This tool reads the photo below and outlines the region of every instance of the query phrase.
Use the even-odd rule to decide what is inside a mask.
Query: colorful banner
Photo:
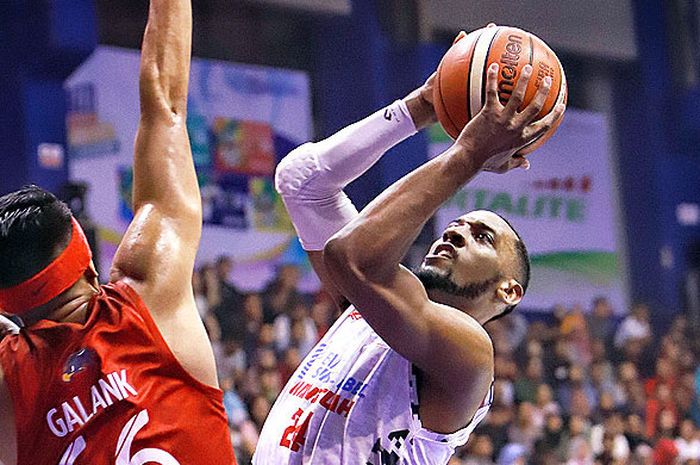
[[[528,171],[519,170],[503,175],[484,173],[479,175],[438,211],[436,227],[440,230],[451,221],[466,212],[478,209],[491,210],[504,216],[521,235],[530,253],[532,264],[532,277],[529,290],[523,302],[523,308],[548,309],[557,304],[589,306],[592,299],[600,295],[608,297],[619,314],[627,310],[627,290],[620,216],[618,207],[615,172],[609,148],[607,122],[603,115],[569,109],[557,134],[540,149],[529,155],[533,167]],[[451,141],[438,125],[431,129],[430,157],[437,156],[449,146]]]
[[[195,59],[192,63],[187,125],[202,194],[204,226],[198,262],[212,262],[220,255],[230,255],[236,264],[231,279],[243,289],[258,290],[273,274],[278,263],[297,263],[309,270],[305,255],[299,246],[281,200],[274,190],[273,177],[276,163],[294,147],[310,139],[312,131],[309,78],[302,72]],[[109,47],[100,47],[65,83],[70,98],[67,120],[71,179],[89,182],[87,210],[100,229],[102,271],[106,272],[120,239],[133,215],[131,204],[133,144],[139,118],[138,74],[139,52]],[[303,280],[302,287],[313,290],[317,285],[316,277],[309,271]]]

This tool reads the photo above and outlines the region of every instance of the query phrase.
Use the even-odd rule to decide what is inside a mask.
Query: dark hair
[[[516,236],[515,249],[515,258],[513,278],[519,282],[523,288],[523,293],[525,294],[528,288],[531,275],[531,266],[528,252],[523,240],[519,234],[507,219],[499,215],[498,216],[509,226]],[[490,320],[491,321],[501,318],[511,313],[518,304],[514,304],[505,308],[503,312]]]
[[[49,192],[34,185],[30,185],[9,194],[0,197],[0,288],[7,288],[19,284],[35,275],[51,263],[60,252],[67,246],[72,233],[71,212],[66,205]]]

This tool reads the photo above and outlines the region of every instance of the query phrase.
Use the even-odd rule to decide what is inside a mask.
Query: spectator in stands
[[[520,444],[514,443],[506,446],[500,451],[497,462],[498,465],[526,465],[528,456],[526,447]]]
[[[534,423],[540,431],[544,428],[546,419],[548,416],[560,414],[560,408],[556,401],[554,401],[551,387],[547,383],[543,383],[538,385],[532,414]]]
[[[643,420],[638,414],[628,414],[626,418],[624,434],[628,442],[629,447],[632,453],[635,453],[637,449],[640,445],[645,445],[649,447],[650,443],[645,433]]]
[[[631,342],[638,342],[642,347],[646,347],[649,343],[651,339],[652,333],[649,321],[649,310],[646,304],[638,303],[633,306],[628,316],[623,320],[614,336],[614,344],[616,348],[621,349]]]
[[[675,363],[669,358],[666,358],[662,353],[656,362],[654,376],[646,380],[644,384],[645,392],[648,396],[653,396],[656,391],[657,386],[664,383],[672,392],[676,384],[677,371]]]
[[[536,399],[536,394],[538,387],[543,381],[543,364],[541,358],[530,358],[527,363],[524,374],[516,379],[514,384],[515,398],[517,402],[525,402],[534,403]]]
[[[294,346],[299,350],[303,358],[318,340],[318,335],[315,323],[309,315],[309,310],[304,301],[299,299],[292,304],[290,311],[281,313],[275,317],[273,325],[275,332],[275,344],[278,353],[283,353],[295,342]],[[296,325],[301,327],[296,330],[302,332],[292,339],[292,328]]]
[[[575,415],[571,415],[568,420],[567,428],[565,429],[565,433],[563,437],[562,444],[567,458],[569,457],[572,449],[572,445],[575,441],[580,439],[587,443],[589,439],[591,425],[587,419]]]
[[[223,340],[231,339],[242,340],[243,335],[242,331],[245,326],[245,321],[243,311],[243,294],[230,282],[229,278],[233,267],[233,263],[230,257],[222,256],[217,259],[215,269],[216,275],[214,284],[218,290],[218,295],[213,298],[214,301],[219,303],[212,310],[218,322],[221,332],[221,336]]]
[[[259,432],[261,430],[265,420],[271,408],[271,404],[269,400],[263,395],[257,395],[252,399],[250,407],[251,418],[257,429]]]
[[[610,454],[605,460],[612,460],[616,463],[624,463],[628,460],[630,453],[629,443],[625,434],[625,423],[622,415],[618,412],[612,412],[600,423],[595,425],[591,428],[590,443],[593,454],[597,456]],[[606,437],[610,443],[606,444]]]
[[[494,400],[489,413],[479,426],[478,431],[482,434],[488,435],[492,440],[494,448],[494,455],[498,456],[501,450],[506,444],[508,440],[508,429],[513,420],[513,409],[511,405],[504,403],[497,382],[494,391]]]
[[[659,384],[656,388],[656,392],[654,396],[648,399],[646,409],[646,431],[647,437],[654,438],[660,435],[672,435],[673,431],[668,431],[669,428],[675,428],[678,417],[676,407],[673,400],[669,386],[665,384]],[[658,430],[661,426],[665,427],[663,431]],[[662,413],[666,412],[665,414],[662,422]]]
[[[675,444],[679,454],[678,460],[682,463],[684,463],[689,460],[700,461],[700,438],[696,429],[696,427],[692,420],[686,419],[681,422],[679,435],[675,440]]]
[[[600,403],[600,396],[605,392],[609,393],[610,395],[617,390],[611,367],[608,366],[607,361],[596,361],[591,364],[590,371],[590,384],[595,393],[595,399],[593,399],[593,403]]]
[[[300,298],[297,288],[300,275],[298,267],[291,264],[285,264],[280,266],[273,280],[269,282],[262,294],[264,297],[263,301],[264,323],[273,323],[277,316],[289,312],[295,304]]]
[[[316,300],[311,308],[311,317],[315,325],[318,336],[320,338],[328,331],[339,314],[337,314],[337,308],[331,299],[324,292]]]
[[[493,461],[493,455],[494,451],[492,442],[488,435],[481,434],[476,434],[470,441],[466,449],[466,453],[461,461],[461,465],[495,465]]]
[[[576,437],[571,441],[569,450],[568,459],[566,463],[568,465],[593,465],[594,461],[590,445],[584,437]]]
[[[290,337],[290,345],[298,349],[303,358],[314,348],[317,341],[317,335],[313,321],[299,320],[293,320],[291,324]]]
[[[569,357],[567,344],[562,337],[556,337],[553,343],[553,350],[545,352],[545,360],[547,379],[548,384],[557,392],[569,381],[569,371],[571,367],[571,362]]]
[[[279,394],[283,386],[281,379],[281,375],[277,367],[276,359],[275,363],[261,370],[260,377],[260,386],[262,395],[272,404]]]
[[[515,422],[510,427],[508,431],[508,442],[523,445],[529,453],[534,450],[535,441],[540,437],[541,431],[534,422],[533,417],[533,405],[528,402],[523,402],[519,404]]]
[[[258,345],[258,339],[263,323],[263,312],[262,299],[259,294],[252,293],[245,296],[243,300],[243,312],[245,317],[243,335],[243,348],[248,358],[252,360],[257,349]]]
[[[591,406],[596,404],[596,392],[582,367],[578,365],[572,365],[569,371],[569,375],[568,382],[563,384],[558,391],[557,396],[559,403],[564,410],[568,412],[574,407],[581,409],[590,413]],[[583,414],[584,412],[580,410],[578,414]]]
[[[239,376],[245,371],[247,364],[247,357],[238,340],[233,339],[229,339],[216,346],[222,348],[214,352],[217,359],[217,364],[218,372],[221,377]]]
[[[493,322],[489,327],[489,331],[492,331],[492,327],[499,327],[499,329],[506,337],[502,340],[506,346],[505,349],[510,353],[514,353],[525,341],[527,335],[528,329],[527,321],[521,313],[517,312],[513,312],[506,317]]]
[[[296,347],[289,347],[284,353],[281,359],[280,368],[279,368],[282,385],[284,386],[296,370],[300,365],[303,359],[299,351]]]
[[[666,437],[658,439],[653,450],[653,461],[654,465],[675,465],[678,454],[678,450],[673,439]]]
[[[597,407],[595,408],[591,417],[594,422],[602,422],[606,418],[613,413],[617,411],[614,399],[611,393],[607,391],[602,391],[599,396],[599,401]]]
[[[612,344],[615,327],[615,323],[613,317],[613,310],[607,298],[601,296],[594,299],[592,310],[586,317],[588,330],[592,341],[600,341],[607,352]]]
[[[570,361],[583,367],[588,367],[592,359],[589,334],[585,315],[581,306],[575,305],[563,318],[560,325],[560,332],[567,344]]]
[[[564,429],[564,423],[560,415],[556,414],[550,414],[546,416],[544,428],[541,435],[535,444],[533,454],[534,464],[541,465],[558,464],[564,462],[566,457],[566,452],[562,446],[565,444]]]

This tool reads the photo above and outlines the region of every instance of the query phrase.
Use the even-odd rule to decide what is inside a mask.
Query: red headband
[[[0,289],[0,310],[12,314],[21,314],[48,302],[72,286],[82,275],[89,266],[92,258],[92,254],[83,230],[75,218],[72,218],[72,234],[70,242],[64,251],[50,264],[36,275],[17,285],[6,289]]]

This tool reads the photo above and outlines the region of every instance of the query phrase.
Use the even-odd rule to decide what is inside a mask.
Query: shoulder
[[[483,326],[474,318],[468,314],[453,307],[432,302],[435,305],[439,306],[436,313],[447,320],[455,328],[451,336],[457,339],[456,343],[452,347],[456,348],[455,355],[466,364],[470,367],[493,368],[494,352],[493,342],[489,334]]]

